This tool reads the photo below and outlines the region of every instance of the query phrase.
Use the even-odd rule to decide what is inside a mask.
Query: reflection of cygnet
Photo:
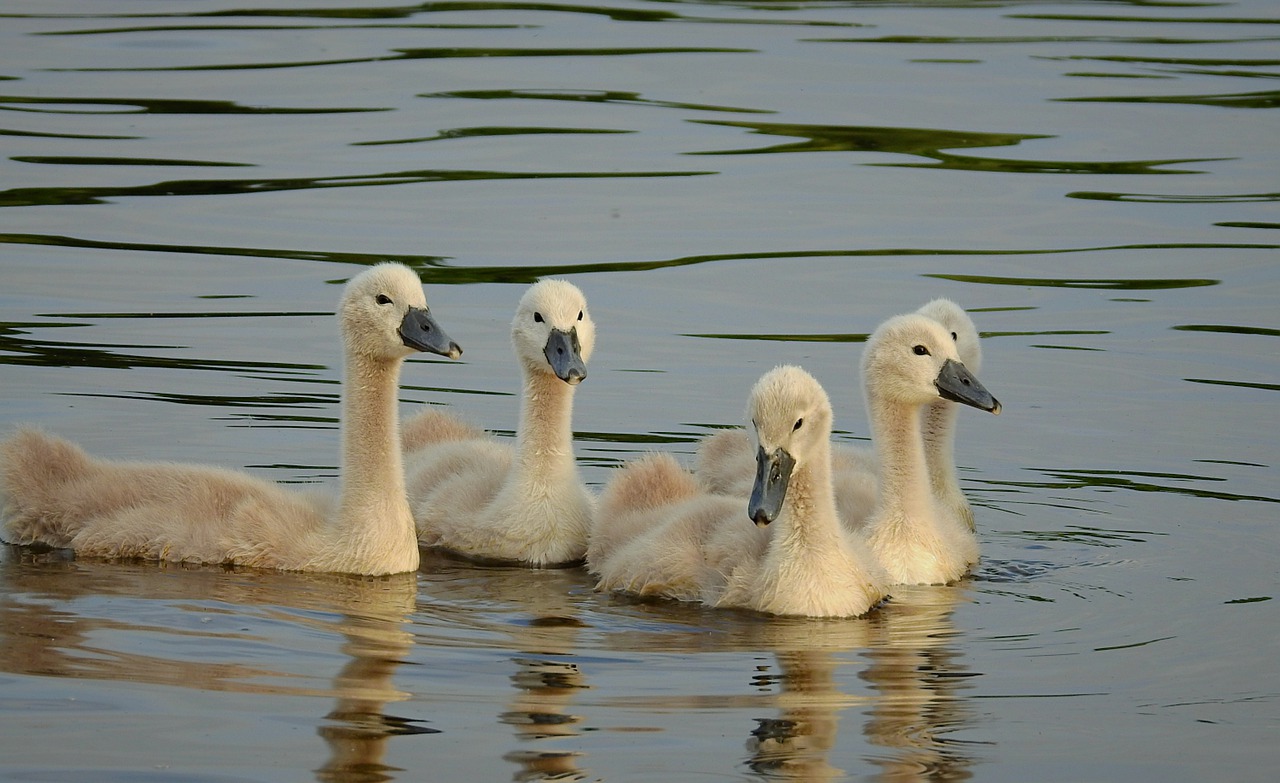
[[[594,501],[578,473],[573,451],[571,418],[574,389],[585,377],[594,342],[594,328],[582,291],[564,280],[544,280],[530,287],[521,299],[512,326],[512,342],[524,376],[522,405],[515,449],[441,412],[428,411],[407,420],[404,435],[409,494],[421,543],[472,558],[513,562],[534,566],[555,566],[579,561],[584,557]]]
[[[338,313],[345,349],[342,492],[336,510],[329,497],[295,492],[249,475],[211,466],[107,461],[90,457],[76,445],[34,430],[24,429],[0,446],[4,486],[8,495],[3,537],[12,542],[70,548],[83,555],[183,562],[225,563],[277,569],[382,575],[417,570],[420,556],[405,493],[397,427],[398,380],[403,359],[418,350],[456,357],[462,352],[430,317],[419,278],[399,264],[380,264],[357,275],[346,285]]]

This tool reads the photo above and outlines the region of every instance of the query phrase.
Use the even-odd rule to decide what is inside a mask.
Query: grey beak
[[[462,350],[438,325],[427,309],[410,307],[402,320],[399,331],[403,344],[416,350],[434,353],[456,359],[461,356]]]
[[[748,506],[748,515],[757,526],[763,527],[776,519],[781,510],[795,464],[794,458],[784,449],[778,448],[771,454],[766,453],[763,447],[759,447],[757,453],[757,471]]]
[[[586,378],[587,374],[586,364],[581,357],[576,327],[567,332],[553,329],[549,336],[544,349],[544,355],[556,376],[570,385],[576,385]]]
[[[998,415],[1001,410],[1001,405],[965,367],[962,363],[949,359],[944,364],[935,381],[935,385],[941,397],[948,400],[965,404]]]

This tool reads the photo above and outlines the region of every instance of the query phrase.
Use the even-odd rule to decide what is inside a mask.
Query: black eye
[[[392,299],[384,294],[378,294],[375,300],[379,305],[383,305],[392,304]]]
[[[957,333],[953,331],[951,334],[953,341],[959,342],[958,341],[958,337]]]
[[[800,417],[795,423],[793,427],[793,431],[799,430],[804,423],[804,419]]]
[[[577,317],[577,320],[580,321],[583,319],[583,311],[580,310]]]
[[[914,354],[920,356],[931,355],[927,347],[923,345],[915,345],[913,349]]]
[[[534,316],[535,322],[540,323],[544,322],[543,316],[539,313],[535,311]]]

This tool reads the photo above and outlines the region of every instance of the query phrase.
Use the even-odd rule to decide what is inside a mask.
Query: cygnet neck
[[[959,409],[956,404],[941,400],[925,407],[922,412],[924,448],[931,482],[934,490],[940,497],[955,488],[954,463],[955,424]]]
[[[398,395],[401,360],[382,360],[349,350],[344,371],[342,418],[342,518],[349,522],[381,524],[399,533],[402,526],[412,535],[413,527],[406,498],[404,474],[398,432]]]
[[[779,525],[779,534],[791,547],[831,551],[832,542],[839,538],[840,532],[835,497],[831,479],[830,456],[827,439],[823,439],[797,468],[790,480],[779,518],[775,524]]]
[[[902,512],[902,517],[908,519],[928,518],[932,516],[931,494],[922,437],[920,405],[873,398],[869,410],[874,446],[877,454],[879,467],[879,509],[896,508]]]
[[[526,368],[517,436],[516,450],[521,470],[530,473],[531,478],[538,479],[547,470],[558,463],[573,463],[572,438],[572,405],[575,387],[561,380],[553,374]]]

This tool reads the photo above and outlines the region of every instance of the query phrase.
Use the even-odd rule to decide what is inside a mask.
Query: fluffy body
[[[954,339],[938,322],[916,313],[889,318],[872,333],[863,352],[862,371],[878,469],[878,499],[866,528],[869,545],[896,584],[939,584],[952,582],[965,575],[978,559],[978,542],[972,530],[941,504],[931,487],[922,434],[922,409],[940,398],[936,381],[946,360],[959,361]]]
[[[346,349],[343,413],[343,468],[341,497],[315,492],[299,493],[243,473],[212,466],[111,460],[92,457],[74,444],[31,428],[22,429],[0,445],[4,493],[4,536],[11,542],[74,549],[79,555],[181,562],[222,563],[277,569],[378,575],[417,570],[419,555],[402,479],[396,406],[399,372],[403,359],[413,352],[400,332],[411,309],[426,313],[426,303],[418,276],[403,266],[384,263],[359,274],[346,287],[338,313]],[[461,352],[451,342],[450,356]]]
[[[736,498],[710,492],[668,455],[651,455],[623,467],[603,492],[588,556],[588,567],[598,578],[597,588],[781,615],[825,617],[862,616],[886,597],[886,577],[859,536],[844,529],[838,519],[831,485],[829,447],[831,412],[827,396],[811,375],[796,367],[780,367],[764,375],[753,389],[748,407],[759,445],[767,451],[783,448],[795,462],[776,518],[766,527],[752,526],[749,505]]]
[[[523,393],[515,448],[445,413],[430,410],[409,419],[405,426],[407,485],[420,543],[474,559],[516,563],[537,567],[568,565],[583,560],[595,500],[582,481],[572,450],[572,401],[594,344],[594,328],[581,291],[564,280],[544,280],[529,288],[521,299],[512,326],[512,343],[523,373]],[[581,359],[581,374],[567,373],[552,366],[552,345],[561,345]]]
[[[922,435],[931,489],[943,512],[957,518],[971,531],[975,529],[972,510],[960,487],[955,465],[954,450],[958,404],[938,397],[922,409]],[[754,461],[750,437],[742,430],[725,430],[708,437],[699,446],[695,471],[699,479],[710,492],[746,498],[751,489]],[[840,518],[845,525],[855,530],[861,529],[874,509],[877,497],[877,467],[874,449],[832,443],[832,477]],[[981,371],[982,354],[979,335],[973,322],[961,307],[949,299],[937,298],[915,311],[938,322],[952,336],[960,361],[975,375]]]

